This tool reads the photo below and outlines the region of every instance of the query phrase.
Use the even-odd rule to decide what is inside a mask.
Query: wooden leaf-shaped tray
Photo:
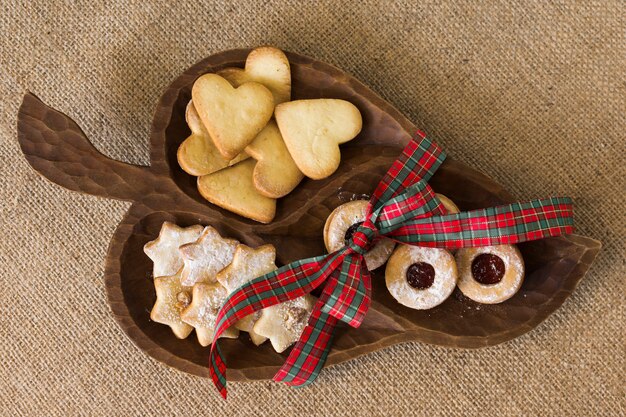
[[[243,218],[209,204],[198,194],[194,178],[181,171],[176,160],[176,149],[190,133],[183,116],[194,80],[202,74],[231,66],[242,67],[249,50],[241,49],[212,55],[187,70],[170,85],[159,101],[151,131],[151,166],[140,167],[109,159],[96,150],[73,120],[43,103],[31,93],[25,96],[18,115],[18,139],[22,150],[32,167],[51,181],[74,191],[133,202],[112,238],[106,260],[105,279],[108,298],[114,317],[137,346],[156,359],[183,371],[200,376],[208,376],[208,348],[201,348],[193,335],[185,340],[177,340],[168,327],[151,321],[148,314],[156,298],[151,277],[151,263],[141,250],[146,242],[156,238],[162,223],[167,220],[185,226],[194,224],[213,225],[224,235],[253,246],[268,243],[275,244],[279,263],[283,263],[324,253],[322,227],[328,214],[352,194],[369,194],[416,130],[415,126],[394,108],[357,80],[333,66],[293,53],[287,53],[292,69],[293,99],[329,97],[349,100],[359,108],[363,116],[363,129],[357,138],[342,147],[342,163],[338,171],[329,178],[319,181],[305,180],[288,196],[279,200],[276,218],[270,225],[263,225]],[[569,235],[520,245],[527,268],[526,279],[521,290],[511,299],[499,305],[479,305],[465,298],[458,290],[442,305],[427,311],[412,310],[397,303],[386,290],[383,267],[373,274],[373,302],[363,325],[358,330],[344,327],[339,330],[326,364],[331,365],[398,343],[412,341],[467,348],[490,346],[512,339],[532,329],[558,308],[572,292],[591,264],[600,248],[599,241],[576,235]],[[452,198],[462,210],[486,207],[513,201],[513,197],[492,179],[449,157],[431,181],[433,189]],[[276,354],[268,343],[256,348],[243,332],[239,339],[226,339],[220,344],[227,357],[230,380],[270,379],[284,361],[286,354]]]

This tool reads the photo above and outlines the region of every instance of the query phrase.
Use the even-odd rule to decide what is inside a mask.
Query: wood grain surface
[[[174,81],[160,98],[153,122],[151,136],[151,165],[145,168],[109,159],[97,151],[72,119],[46,105],[30,93],[25,96],[18,115],[18,138],[21,149],[33,168],[52,182],[74,191],[133,202],[111,240],[106,261],[105,280],[109,302],[114,317],[132,341],[149,355],[171,366],[195,375],[208,376],[207,363],[208,349],[200,347],[193,336],[185,340],[176,339],[168,327],[150,321],[149,312],[155,300],[150,261],[143,253],[143,244],[157,237],[162,221],[171,221],[183,226],[199,223],[216,227],[222,234],[253,246],[268,242],[276,245],[278,261],[283,264],[298,259],[323,253],[322,228],[327,215],[349,195],[368,195],[417,128],[398,111],[353,77],[330,65],[298,54],[288,53],[292,68],[293,98],[342,98],[356,104],[363,116],[363,129],[358,138],[342,147],[342,164],[335,174],[322,181],[304,180],[294,192],[279,201],[277,216],[270,225],[261,225],[204,202],[195,186],[195,179],[182,171],[176,161],[176,148],[190,134],[183,117],[193,81],[200,75],[230,66],[242,66],[249,50],[239,49],[215,54],[192,66]],[[499,305],[480,305],[464,297],[458,290],[442,305],[427,311],[412,310],[397,303],[386,290],[381,268],[374,274],[372,307],[360,329],[340,328],[327,362],[330,366],[399,342],[414,341],[464,348],[474,348],[493,345],[512,339],[531,330],[558,308],[573,291],[592,263],[600,248],[599,241],[577,235],[520,244],[527,270],[526,278],[521,290],[511,299]],[[449,158],[431,180],[433,189],[452,198],[463,211],[512,201],[512,196],[492,179],[464,164]],[[229,363],[229,378],[236,380],[270,379],[287,356],[275,353],[268,343],[256,348],[244,334],[237,339],[223,341],[221,345]]]

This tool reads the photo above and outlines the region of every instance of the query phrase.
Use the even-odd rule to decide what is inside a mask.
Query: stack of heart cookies
[[[257,277],[275,270],[275,248],[271,245],[264,245],[257,248],[251,248],[232,239],[223,238],[212,226],[195,225],[183,228],[166,221],[162,226],[158,238],[145,244],[144,251],[153,262],[153,272],[156,300],[150,316],[153,321],[169,326],[177,338],[185,339],[194,329],[201,346],[209,346],[213,341],[217,314],[230,293],[242,285]],[[269,339],[275,350],[280,353],[298,340],[307,322],[316,299],[308,294],[299,298],[264,309],[241,320],[224,332],[222,338],[238,338],[240,331],[247,331],[254,345],[259,345]]]
[[[339,145],[355,138],[363,126],[360,111],[349,101],[328,98],[291,101],[291,75],[289,61],[281,50],[271,47],[261,47],[253,50],[248,56],[244,68],[226,68],[214,73],[203,75],[196,80],[192,88],[192,99],[187,106],[186,119],[192,134],[180,144],[177,155],[179,164],[185,172],[198,177],[197,183],[200,194],[211,203],[248,218],[264,223],[272,222],[276,211],[276,200],[290,193],[304,178],[319,179],[328,177],[338,168],[341,158]]]

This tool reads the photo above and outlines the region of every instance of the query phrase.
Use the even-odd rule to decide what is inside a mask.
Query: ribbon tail
[[[209,371],[215,387],[223,398],[223,399],[227,399],[227,391],[226,368],[226,364],[223,359],[221,351],[216,342],[214,345],[215,353],[210,355],[209,362]],[[213,346],[212,351],[213,353]]]
[[[274,377],[273,380],[278,382],[281,381],[291,386],[303,386],[311,383],[316,379],[323,367],[332,346],[332,342],[338,321],[335,317],[329,315],[321,311],[321,304],[318,300],[309,318],[309,321],[296,345],[293,347],[286,361]]]
[[[303,295],[310,292],[324,282],[328,277],[341,263],[345,255],[339,251],[330,255],[317,257],[295,262],[246,283],[230,294],[217,315],[214,337],[209,357],[209,370],[214,384],[224,399],[227,395],[226,368],[226,363],[219,347],[219,338],[225,330],[242,318],[259,310]]]
[[[348,255],[344,260],[341,271],[334,271],[326,282],[323,293],[313,309],[308,323],[285,363],[274,377],[274,381],[281,381],[293,386],[302,386],[313,382],[317,377],[323,366],[330,351],[335,330],[340,320],[345,322],[354,327],[358,327],[362,322],[370,305],[371,297],[371,276],[364,264],[364,258],[360,255]]]
[[[345,257],[342,268],[337,277],[334,273],[325,284],[323,295],[326,300],[321,311],[327,314],[347,323],[352,327],[358,328],[364,319],[369,307],[371,300],[371,276],[366,266],[362,255],[352,254]]]

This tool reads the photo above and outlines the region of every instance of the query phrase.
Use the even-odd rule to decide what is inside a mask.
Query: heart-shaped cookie
[[[264,85],[254,82],[248,82],[235,89],[225,78],[215,74],[205,74],[196,80],[192,89],[192,100],[199,116],[222,156],[229,160],[239,155],[264,127],[272,116],[274,105],[274,100],[271,92]]]
[[[290,154],[283,140],[277,125],[275,121],[270,121],[266,126],[246,149],[246,152],[257,161],[253,174],[254,187],[263,195],[274,198],[279,198],[284,196],[291,192],[300,182],[305,177],[298,168]]]
[[[211,174],[199,177],[197,183],[200,194],[211,203],[242,216],[264,223],[268,223],[272,221],[275,215],[276,207],[276,200],[265,196],[259,193],[253,185],[253,173],[256,162],[250,158],[239,163]]]
[[[352,139],[360,132],[362,125],[362,119],[359,110],[350,102],[338,99],[313,99],[288,102],[276,106],[275,115],[277,123],[285,143],[298,168],[308,177],[314,179],[320,179],[328,177],[338,168],[341,157],[339,145]]]
[[[233,159],[229,160],[223,157],[215,145],[208,132],[199,117],[192,101],[187,104],[186,115],[186,121],[192,133],[189,137],[185,139],[178,149],[177,154],[178,163],[184,171],[191,175],[198,176],[206,175],[234,164],[249,157],[244,151]]]
[[[233,86],[238,87],[243,84],[251,81],[260,83],[266,86],[273,94],[275,105],[285,102],[290,100],[291,92],[291,77],[289,61],[285,54],[279,49],[273,47],[266,46],[257,48],[250,52],[246,60],[245,69],[230,67],[219,71],[218,74],[228,80]]]

